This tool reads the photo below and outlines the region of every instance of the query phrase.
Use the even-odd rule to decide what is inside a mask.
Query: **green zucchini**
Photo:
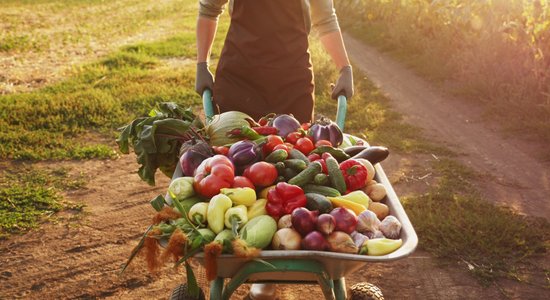
[[[286,168],[291,168],[299,172],[305,169],[306,169],[307,165],[303,160],[299,159],[288,159],[284,161],[284,163]]]
[[[315,211],[316,210],[321,214],[325,213],[329,213],[332,211],[333,207],[330,201],[323,195],[315,193],[306,193],[305,195],[307,200],[306,207],[308,209],[311,211]]]
[[[339,170],[339,165],[337,161],[334,157],[327,157],[325,160],[326,163],[329,176],[329,180],[332,186],[336,189],[343,195],[346,191],[346,185],[344,177],[340,169]]]
[[[268,155],[269,156],[265,157],[264,161],[271,163],[275,163],[285,161],[283,160],[287,159],[288,155],[287,151],[286,151],[282,149],[277,149],[279,150],[275,150]]]
[[[303,186],[308,183],[312,181],[313,181],[314,177],[322,171],[322,167],[321,163],[317,162],[311,162],[307,167],[307,168],[302,171],[297,175],[289,180],[288,183],[291,184],[299,186]]]
[[[278,162],[273,165],[276,167],[278,174],[279,175],[283,175],[284,171],[286,168],[284,162]]]
[[[341,193],[337,190],[331,187],[312,184],[307,184],[301,189],[303,189],[305,193],[313,193],[320,194],[325,196],[336,197],[341,196]]]
[[[303,153],[296,149],[291,149],[289,152],[289,159],[299,159],[303,161],[307,164],[309,164],[309,159]]]

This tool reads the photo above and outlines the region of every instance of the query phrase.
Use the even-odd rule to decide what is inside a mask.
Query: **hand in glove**
[[[336,99],[341,95],[345,95],[348,100],[354,95],[353,80],[352,67],[349,65],[343,67],[340,71],[340,75],[336,83],[333,87],[331,98]]]
[[[214,85],[214,80],[213,75],[208,68],[208,63],[206,62],[199,62],[201,63],[197,63],[196,75],[195,90],[201,96],[205,89],[210,89],[212,92]]]

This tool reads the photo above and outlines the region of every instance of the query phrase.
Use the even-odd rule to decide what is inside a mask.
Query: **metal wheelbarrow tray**
[[[217,259],[218,269],[217,274],[218,278],[211,282],[211,288],[210,299],[228,299],[237,287],[246,282],[303,283],[319,283],[326,299],[346,299],[345,276],[361,268],[369,262],[385,262],[403,258],[411,254],[419,242],[415,231],[380,163],[374,165],[376,172],[374,179],[385,186],[387,195],[383,201],[389,208],[390,214],[396,217],[402,224],[401,235],[403,242],[402,246],[392,253],[381,256],[374,256],[321,251],[297,250],[263,250],[257,260],[246,259],[226,254],[222,255]],[[338,100],[338,110],[336,120],[342,129],[345,118],[346,104],[346,97],[340,96]],[[203,103],[207,117],[213,115],[210,92],[206,91],[203,97]],[[172,178],[183,177],[179,164]],[[199,253],[194,256],[202,265],[204,262],[204,253]],[[231,278],[230,282],[224,287],[224,278]]]

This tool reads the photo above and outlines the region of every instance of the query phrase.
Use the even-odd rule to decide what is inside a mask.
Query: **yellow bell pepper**
[[[265,207],[267,203],[267,199],[257,199],[253,205],[249,207],[248,212],[248,218],[249,220],[255,217],[262,215],[267,215],[267,211],[266,211]]]
[[[240,205],[244,205],[248,207],[253,205],[256,200],[256,193],[254,189],[247,187],[237,188],[221,188],[221,193],[229,197],[235,206]]]
[[[269,191],[269,190],[273,189],[277,186],[275,185],[271,185],[273,186],[269,186],[263,189],[262,190],[259,194],[258,197],[260,199],[267,199],[267,195]]]
[[[208,205],[207,214],[208,227],[216,234],[220,232],[224,229],[224,221],[225,213],[228,209],[232,207],[232,203],[231,199],[227,196],[222,194],[219,194],[212,197]]]
[[[338,207],[342,207],[347,208],[351,210],[357,215],[368,209],[366,207],[362,205],[349,200],[345,199],[340,196],[341,197],[327,197],[331,202],[333,206]]]
[[[360,190],[356,190],[344,195],[338,197],[344,199],[363,205],[368,209],[370,201],[369,197],[364,191]]]

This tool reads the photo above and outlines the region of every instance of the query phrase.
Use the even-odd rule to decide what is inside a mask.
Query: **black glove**
[[[343,67],[340,71],[340,75],[336,83],[333,88],[331,96],[332,99],[337,99],[341,95],[345,95],[348,100],[352,97],[354,93],[353,82],[353,78],[352,67],[349,65]]]
[[[214,80],[213,75],[210,71],[208,67],[208,63],[206,62],[200,62],[202,63],[197,63],[196,75],[195,90],[201,96],[205,89],[210,89],[212,92],[214,85]]]

